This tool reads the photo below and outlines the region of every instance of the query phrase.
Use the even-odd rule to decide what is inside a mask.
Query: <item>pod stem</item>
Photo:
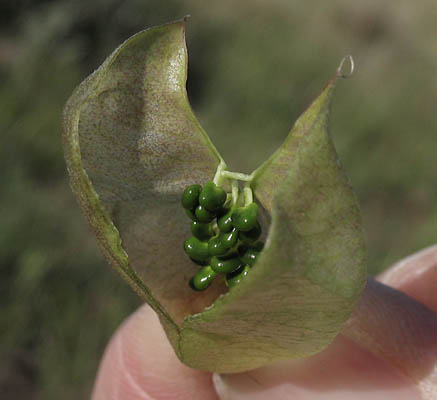
[[[221,176],[224,177],[234,180],[238,180],[242,181],[251,182],[253,177],[253,174],[249,175],[237,172],[233,172],[224,170],[221,171]]]
[[[250,182],[246,182],[244,186],[243,192],[244,194],[244,205],[246,206],[252,203],[253,201],[253,195],[252,190],[250,186]]]
[[[232,206],[235,206],[237,203],[239,196],[239,189],[238,182],[235,180],[233,180],[231,184],[232,190]]]
[[[225,162],[221,161],[217,168],[213,181],[217,186],[221,186],[223,179],[227,179],[231,181],[231,197],[228,193],[228,202],[229,196],[232,200],[232,206],[235,206],[237,204],[240,197],[238,180],[245,182],[243,191],[242,201],[244,198],[244,206],[251,204],[253,201],[253,194],[250,185],[254,175],[253,173],[249,175],[243,173],[227,171],[226,169],[227,167]]]
[[[224,176],[223,173],[224,171],[227,167],[226,163],[222,160],[218,166],[213,181],[217,186],[221,186],[221,182],[222,182]]]

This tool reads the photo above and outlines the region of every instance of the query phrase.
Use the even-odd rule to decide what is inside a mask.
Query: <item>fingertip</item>
[[[143,306],[125,321],[110,341],[100,365],[92,397],[93,400],[102,400],[115,399],[119,400],[148,399],[158,400],[162,399],[195,400],[216,400],[217,396],[213,388],[211,374],[186,367],[179,361],[167,339],[156,315],[148,306]]]
[[[437,245],[433,245],[415,253],[412,255],[399,261],[376,278],[381,282],[399,290],[423,304],[432,310],[437,311],[437,297],[436,293],[437,279]]]
[[[398,400],[405,400],[420,399],[420,394],[412,382],[406,380],[387,364],[381,361],[340,334],[330,346],[323,351],[313,356],[303,359],[285,361],[244,373],[222,375],[214,374],[213,381],[217,392],[222,400],[293,400],[297,399],[306,400],[326,400],[330,399],[341,400],[382,400],[394,398]]]
[[[421,391],[423,399],[434,399],[437,394],[437,315],[424,305],[401,292],[369,278],[366,289],[357,306],[352,316],[344,326],[342,333],[355,343],[389,364],[404,376],[412,380]]]

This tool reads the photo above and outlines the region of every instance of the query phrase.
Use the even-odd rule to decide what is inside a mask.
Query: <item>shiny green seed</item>
[[[242,264],[239,258],[234,253],[232,257],[213,257],[211,260],[211,268],[217,273],[229,273],[235,270],[241,266]]]
[[[190,281],[190,285],[192,289],[200,291],[205,289],[210,286],[212,282],[216,275],[216,274],[210,266],[205,266],[198,271]]]
[[[236,270],[228,274],[227,273],[226,279],[225,281],[227,286],[230,288],[234,287],[240,283],[248,274],[251,268],[247,265],[244,266],[242,266]]]
[[[212,237],[214,234],[211,223],[202,223],[198,221],[192,221],[191,226],[192,235],[201,240],[206,240]]]
[[[261,241],[259,241],[255,243],[250,245],[249,247],[259,252],[261,252],[262,251],[264,247],[264,243]]]
[[[240,256],[241,261],[245,264],[252,266],[254,265],[260,252],[252,248],[249,248],[242,254]]]
[[[233,228],[232,219],[233,209],[230,209],[223,215],[217,219],[217,225],[221,232],[228,232],[232,230]]]
[[[217,236],[212,238],[208,241],[208,250],[210,255],[213,256],[221,256],[225,255],[228,251],[223,242],[221,236]]]
[[[194,184],[187,187],[184,191],[181,200],[182,206],[186,209],[192,210],[198,206],[199,202],[199,196],[202,190],[202,186],[198,184]]]
[[[208,250],[208,243],[200,241],[197,237],[191,237],[184,242],[184,249],[187,255],[191,258],[196,261],[202,262],[208,260],[210,256]]]
[[[197,221],[197,219],[193,211],[188,209],[185,209],[185,211],[187,215],[191,220],[196,221]]]
[[[245,232],[249,231],[255,227],[257,222],[258,212],[258,207],[256,203],[252,203],[247,206],[238,208],[235,211],[232,216],[233,226],[239,230]]]
[[[237,244],[238,238],[238,231],[234,228],[231,232],[221,233],[217,236],[212,238],[208,241],[208,249],[211,256],[222,256],[226,254],[229,250]]]
[[[232,231],[221,234],[223,242],[224,242],[226,248],[229,249],[233,247],[237,244],[238,238],[238,230],[234,228]]]
[[[195,264],[201,266],[205,266],[210,264],[209,262],[210,258],[206,259],[208,260],[202,261],[198,261],[191,258],[189,259]]]
[[[198,205],[195,210],[195,216],[197,219],[199,221],[203,223],[207,223],[212,221],[214,219],[215,215],[211,212],[207,210],[204,206],[200,205]]]
[[[210,181],[206,182],[199,196],[199,204],[206,208],[207,210],[212,211],[217,211],[222,207],[226,200],[227,196],[226,192],[222,187],[217,186],[214,182]]]
[[[246,232],[239,232],[239,238],[244,244],[248,244],[248,245],[252,244],[258,240],[261,234],[261,227],[258,221],[256,223],[255,227],[250,230]]]

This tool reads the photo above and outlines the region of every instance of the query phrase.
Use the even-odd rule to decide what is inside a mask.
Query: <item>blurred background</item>
[[[190,14],[187,37],[190,58],[188,92],[196,114],[232,170],[250,172],[275,150],[286,136],[293,122],[323,87],[344,55],[353,54],[357,70],[351,79],[339,81],[334,101],[331,130],[338,152],[361,203],[369,251],[369,272],[374,275],[396,260],[435,242],[437,231],[437,168],[435,164],[437,145],[437,67],[437,10],[434,0],[422,0],[420,6],[409,0],[352,2],[344,0],[302,2],[287,0],[224,0],[206,3],[199,0],[117,0],[0,0],[0,291],[2,312],[0,323],[0,399],[88,399],[100,357],[112,333],[126,316],[140,305],[140,301],[103,259],[68,186],[61,143],[61,111],[73,88],[99,66],[112,50],[134,32]]]

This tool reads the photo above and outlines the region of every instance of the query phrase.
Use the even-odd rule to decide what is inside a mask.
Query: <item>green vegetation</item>
[[[407,0],[395,3],[365,2],[358,5],[342,0],[326,3],[321,0],[306,6],[278,0],[268,2],[224,1],[203,6],[201,1],[135,1],[121,3],[113,0],[58,2],[21,0],[0,5],[1,28],[0,51],[0,168],[1,226],[0,230],[1,294],[3,311],[0,329],[0,394],[2,399],[67,399],[87,398],[105,344],[122,319],[141,303],[104,261],[68,186],[61,144],[61,111],[74,87],[103,61],[109,52],[134,32],[189,14],[187,38],[190,55],[189,96],[198,117],[232,170],[250,172],[276,149],[288,133],[290,126],[334,71],[343,55],[353,53],[358,70],[353,78],[338,85],[332,117],[332,133],[341,159],[359,198],[368,240],[371,273],[376,273],[397,259],[435,242],[437,230],[437,170],[435,166],[437,119],[435,112],[437,55],[432,51],[437,41],[433,0],[424,1],[420,10]],[[240,146],[233,146],[237,136]]]

